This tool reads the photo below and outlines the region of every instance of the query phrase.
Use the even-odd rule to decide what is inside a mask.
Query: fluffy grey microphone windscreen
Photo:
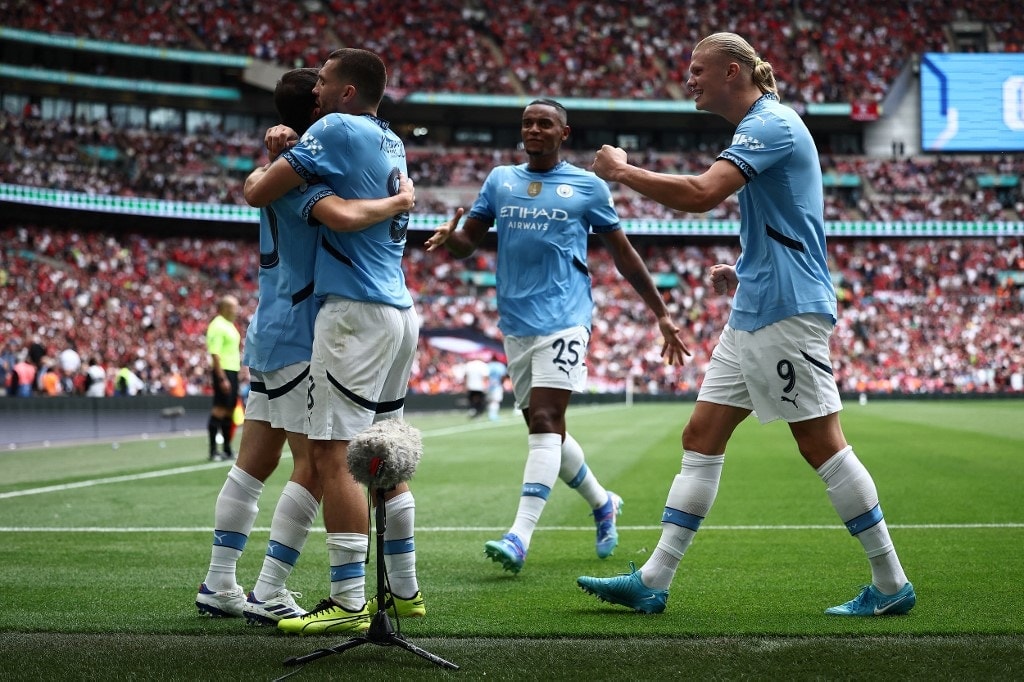
[[[355,479],[368,487],[372,486],[387,490],[410,479],[414,474],[422,454],[422,443],[420,431],[400,419],[388,419],[376,423],[358,435],[349,443],[347,461],[350,471]]]

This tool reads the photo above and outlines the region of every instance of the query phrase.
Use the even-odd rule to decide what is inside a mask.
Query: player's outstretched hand
[[[460,207],[457,209],[453,218],[437,226],[433,235],[425,241],[425,245],[428,252],[434,250],[445,243],[448,239],[452,232],[456,230],[464,214],[464,209]]]
[[[691,356],[692,354],[685,344],[682,337],[682,329],[668,316],[659,317],[658,322],[664,341],[662,352],[662,356],[668,363],[678,365],[683,365],[687,356]]]

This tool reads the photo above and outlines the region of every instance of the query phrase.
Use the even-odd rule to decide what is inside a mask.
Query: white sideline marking
[[[94,479],[65,484],[0,493],[0,500],[32,495],[64,491],[106,484],[128,482],[182,474],[229,466],[228,462],[208,462],[200,464],[142,473]],[[174,532],[212,532],[212,527],[120,527],[116,528],[100,527],[0,527],[0,532],[82,532],[105,533]],[[782,525],[702,525],[701,530],[748,531],[773,530],[829,530],[846,529],[842,524],[828,524]],[[930,530],[973,529],[1011,529],[1024,528],[1024,523],[992,523],[988,524],[887,524],[890,529]],[[495,422],[479,422],[421,432],[423,438],[502,427],[522,423],[515,416]],[[416,532],[479,532],[498,533],[507,531],[507,526],[495,527],[417,527]],[[593,525],[577,526],[538,527],[537,531],[584,531],[593,532]],[[619,525],[619,530],[644,531],[661,529],[660,525],[631,526]],[[576,410],[601,411],[622,407],[617,404],[606,405],[582,406]],[[269,527],[254,527],[251,532],[269,532]],[[325,532],[322,526],[311,528],[311,532]],[[287,458],[291,455],[286,451],[282,458]]]
[[[0,493],[0,500],[24,496],[64,491],[74,489],[112,483],[128,482],[194,472],[216,467],[223,467],[224,463],[213,462],[204,464],[136,474],[94,479],[65,484]]]
[[[206,462],[206,463],[151,472],[86,480],[72,483],[0,493],[0,500],[32,495],[64,491],[113,483],[129,482],[195,472],[213,468],[222,468],[230,465],[226,462]],[[471,431],[485,430],[523,424],[518,416],[504,418],[496,422],[487,421],[436,429],[422,432],[421,437],[426,438],[455,434]],[[579,410],[598,411],[620,406],[616,404],[611,406],[601,405],[589,407],[584,406]],[[290,457],[290,453],[286,451],[282,459]]]
[[[181,533],[212,532],[212,527],[12,527],[0,527],[0,532],[18,532],[35,533],[39,532],[120,533]],[[908,530],[996,529],[1013,529],[1024,528],[1024,523],[994,523],[990,524],[889,524],[889,528]],[[702,526],[700,530],[729,531],[798,530],[844,530],[845,526],[840,524],[830,525],[811,525],[768,525]],[[507,530],[506,526],[499,527],[417,527],[415,532],[503,532]],[[593,532],[594,528],[590,526],[574,526],[538,527],[536,531],[552,531]],[[652,531],[659,530],[660,526],[620,526],[619,530],[640,531]],[[270,532],[270,527],[253,527],[252,532]],[[311,528],[311,532],[324,532],[323,526]]]

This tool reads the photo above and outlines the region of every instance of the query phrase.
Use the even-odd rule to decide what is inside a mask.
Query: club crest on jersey
[[[535,197],[540,194],[543,186],[543,182],[535,181],[530,183],[527,189],[527,194],[531,197]]]
[[[565,198],[569,198],[573,196],[574,192],[573,188],[567,184],[560,184],[556,189],[556,194],[560,197]]]

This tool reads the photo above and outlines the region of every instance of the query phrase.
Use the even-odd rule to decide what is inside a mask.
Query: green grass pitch
[[[657,542],[664,499],[681,457],[679,434],[692,402],[570,407],[568,423],[600,481],[625,499],[618,550],[607,561],[595,558],[593,523],[583,499],[560,483],[552,493],[522,572],[515,577],[483,557],[483,543],[504,533],[514,516],[526,453],[526,431],[520,417],[507,412],[500,422],[468,421],[462,413],[408,415],[423,434],[424,456],[411,484],[416,498],[418,571],[428,610],[427,618],[398,623],[407,640],[461,666],[450,672],[397,647],[363,646],[293,669],[283,660],[345,641],[337,637],[295,638],[233,620],[198,617],[192,602],[209,560],[213,505],[229,465],[206,462],[205,434],[84,444],[0,453],[0,679],[271,680],[295,671],[315,678],[660,680],[665,679],[1022,679],[1024,666],[1024,400],[940,400],[849,403],[842,415],[846,435],[875,479],[897,549],[919,596],[909,616],[868,619],[826,618],[822,609],[850,598],[871,578],[860,545],[842,528],[815,473],[798,456],[784,424],[742,423],[730,445],[718,499],[676,575],[665,614],[644,617],[600,602],[575,587],[577,575],[614,575],[643,562]],[[327,594],[328,571],[322,524],[318,521],[289,585],[309,609]],[[239,565],[239,580],[248,589],[258,575],[274,506],[291,466],[287,458],[266,486],[253,534]],[[367,590],[373,595],[375,571],[371,556]]]

